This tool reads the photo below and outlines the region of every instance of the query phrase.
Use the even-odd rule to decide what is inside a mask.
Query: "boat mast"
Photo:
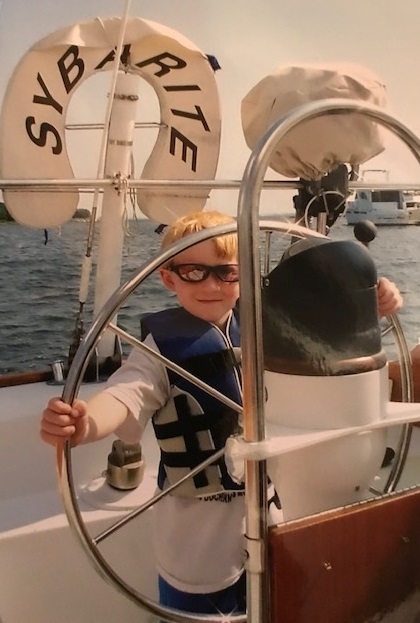
[[[117,186],[109,186],[104,189],[101,214],[94,306],[94,314],[96,315],[109,297],[120,285],[124,235],[123,220],[126,207],[128,188],[127,181],[130,174],[130,163],[134,132],[137,97],[138,76],[119,71],[114,95],[107,142],[107,151],[104,175],[108,178],[120,180]],[[100,358],[114,355],[115,335],[111,332],[105,332],[98,345],[98,354]]]

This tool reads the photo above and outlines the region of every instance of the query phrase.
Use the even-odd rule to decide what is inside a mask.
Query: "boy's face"
[[[212,273],[203,281],[195,282],[185,282],[174,272],[168,269],[161,269],[160,276],[165,286],[176,294],[180,305],[196,317],[219,326],[223,327],[228,317],[230,310],[234,307],[239,296],[239,283],[222,281]],[[237,258],[226,260],[217,256],[213,240],[206,240],[178,254],[171,262],[174,267],[180,264],[196,264],[212,266],[237,263]]]

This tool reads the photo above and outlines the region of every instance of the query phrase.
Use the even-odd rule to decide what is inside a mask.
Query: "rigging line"
[[[128,180],[126,176],[120,180],[121,186],[122,184],[123,200],[124,204],[122,218],[122,227],[125,235],[129,237],[131,235],[129,227],[129,222],[127,202],[127,198],[129,194],[128,187]]]
[[[131,188],[128,184],[128,193],[130,201],[133,219],[137,221],[136,204],[137,206],[137,196],[136,189]],[[130,158],[130,172],[129,177],[130,179],[135,177],[135,163],[133,151],[131,151]]]

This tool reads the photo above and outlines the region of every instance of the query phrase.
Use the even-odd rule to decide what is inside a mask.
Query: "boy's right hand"
[[[43,441],[51,445],[56,445],[67,440],[71,440],[71,445],[74,446],[78,445],[86,435],[88,426],[87,405],[84,401],[76,399],[72,406],[66,403],[59,397],[54,397],[49,400],[47,407],[42,413],[40,434]]]

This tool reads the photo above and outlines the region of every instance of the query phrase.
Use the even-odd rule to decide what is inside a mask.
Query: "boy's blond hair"
[[[214,210],[212,211],[190,213],[179,218],[172,224],[169,227],[163,238],[161,245],[161,249],[165,249],[171,244],[187,236],[205,229],[224,224],[235,222],[234,218]],[[236,232],[212,238],[216,251],[217,257],[225,259],[229,261],[237,258],[238,249],[237,236]]]

